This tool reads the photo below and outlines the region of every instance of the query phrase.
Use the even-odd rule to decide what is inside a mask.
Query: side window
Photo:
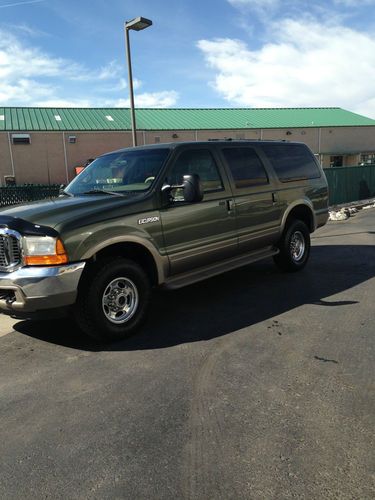
[[[199,176],[205,193],[221,190],[223,189],[223,184],[215,161],[210,151],[206,150],[189,150],[182,153],[172,167],[167,178],[167,182],[172,185],[181,184],[183,180],[183,175],[194,174],[198,174]]]
[[[223,153],[233,177],[236,188],[243,188],[266,184],[268,183],[268,178],[264,167],[260,159],[254,149],[250,148],[229,148],[223,149]]]
[[[305,145],[301,144],[264,144],[261,147],[268,158],[278,177],[282,182],[286,182],[299,179],[308,179],[317,178],[321,175],[313,155]]]

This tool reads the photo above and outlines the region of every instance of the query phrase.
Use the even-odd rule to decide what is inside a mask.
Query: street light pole
[[[131,122],[132,130],[132,135],[133,147],[137,146],[136,125],[134,99],[133,82],[132,73],[131,56],[130,51],[129,34],[129,30],[125,27],[126,51],[127,58],[128,74],[129,83],[130,105]]]
[[[139,17],[125,23],[125,31],[126,51],[128,71],[129,84],[130,104],[131,122],[132,128],[132,133],[133,147],[137,146],[136,125],[134,98],[133,80],[132,73],[132,69],[130,47],[130,42],[129,31],[132,30],[139,31],[144,29],[152,25],[152,21],[141,17]]]

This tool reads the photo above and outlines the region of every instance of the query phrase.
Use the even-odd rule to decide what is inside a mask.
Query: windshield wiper
[[[95,190],[91,190],[80,193],[78,193],[83,195],[96,194],[107,194],[115,196],[119,196],[122,197],[123,195],[119,193],[114,191],[99,190],[93,189]]]

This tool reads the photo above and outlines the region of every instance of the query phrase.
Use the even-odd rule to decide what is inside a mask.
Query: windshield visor
[[[155,180],[164,164],[170,149],[152,149],[148,150],[138,150],[117,152],[108,154],[98,158],[82,171],[68,186],[65,190],[67,194],[78,195],[87,193],[91,194],[96,191],[125,194],[135,193],[147,191],[151,188]]]

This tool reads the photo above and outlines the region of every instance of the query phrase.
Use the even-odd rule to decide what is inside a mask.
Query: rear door
[[[233,256],[238,252],[238,242],[232,192],[229,181],[223,168],[219,166],[214,148],[202,147],[196,147],[182,148],[170,167],[167,176],[166,182],[171,185],[178,185],[182,183],[183,176],[189,174],[198,174],[202,183],[204,191],[204,199],[198,203],[188,203],[184,201],[182,190],[175,190],[173,200],[168,206],[160,211],[166,249],[170,260],[171,274],[177,274]]]
[[[221,152],[230,174],[235,203],[240,253],[255,250],[275,244],[279,235],[279,223],[282,208],[278,198],[274,179],[271,173],[267,171],[255,147],[229,145],[221,148]]]

